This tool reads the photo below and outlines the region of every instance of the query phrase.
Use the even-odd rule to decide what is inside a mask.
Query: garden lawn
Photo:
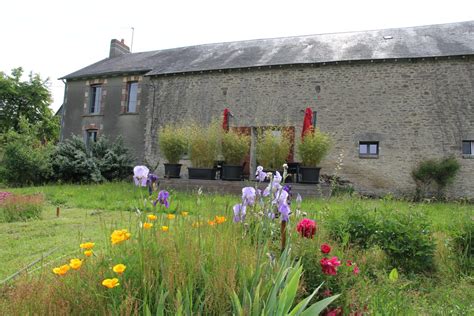
[[[289,240],[296,255],[303,257],[303,280],[298,293],[300,298],[310,294],[305,290],[318,285],[325,279],[335,292],[343,294],[332,307],[341,305],[346,312],[368,311],[374,314],[427,315],[445,314],[468,315],[474,312],[474,290],[472,269],[463,272],[457,267],[459,254],[453,252],[451,236],[454,231],[474,217],[474,205],[459,203],[412,203],[395,200],[389,197],[377,200],[354,197],[342,197],[327,199],[310,199],[303,196],[302,210],[308,217],[316,220],[318,228],[314,239],[302,239],[294,230],[298,219],[291,218]],[[213,288],[206,289],[211,295],[205,299],[205,305],[215,311],[230,312],[229,293],[223,284],[230,284],[237,292],[241,285],[235,278],[241,278],[255,269],[255,254],[253,242],[252,225],[248,232],[239,224],[232,223],[232,206],[240,201],[239,196],[170,192],[170,209],[159,209],[159,219],[152,231],[157,236],[151,252],[146,254],[161,265],[162,281],[174,289],[197,290],[200,283],[189,288],[183,285],[188,278],[206,285],[219,283],[219,278],[226,276],[213,294]],[[18,270],[50,250],[59,247],[50,256],[31,269],[47,264],[43,271],[52,279],[51,268],[63,264],[73,255],[80,255],[79,243],[91,240],[97,243],[96,248],[103,251],[109,247],[110,233],[115,229],[132,227],[134,238],[137,231],[137,208],[144,212],[143,204],[140,200],[144,193],[129,183],[108,183],[100,185],[58,185],[8,190],[15,193],[43,193],[49,203],[40,220],[14,223],[0,223],[0,280]],[[391,268],[388,258],[378,246],[365,249],[332,238],[329,223],[330,218],[344,217],[358,209],[382,211],[389,218],[394,214],[423,214],[429,223],[436,246],[434,254],[435,271],[417,274],[407,273],[401,269],[399,279],[393,282],[388,279]],[[322,255],[319,249],[321,244],[328,242],[332,248],[330,256],[337,256],[342,260],[351,260],[358,263],[361,273],[355,276],[343,261],[337,277],[321,275],[319,264]],[[125,246],[129,254],[113,254],[130,262],[130,273],[141,265],[133,261],[136,256],[131,242]],[[208,226],[205,222],[217,215],[227,217],[227,222],[218,227]],[[278,255],[279,240],[275,239],[268,250]],[[98,279],[87,285],[99,294],[101,290]],[[196,231],[190,223],[203,220],[204,225],[201,231]],[[176,222],[168,220],[163,211],[177,214]],[[170,231],[166,234],[160,233],[160,226],[170,224]],[[99,299],[84,299],[83,304],[99,304]],[[107,259],[99,256],[97,268],[107,264]],[[136,305],[125,305],[126,307],[108,306],[116,311],[126,312],[122,308]],[[21,292],[13,292],[12,297],[21,301]],[[60,218],[56,218],[56,205],[61,208]],[[185,218],[179,217],[182,211],[189,212],[189,216]],[[176,292],[170,292],[170,300],[177,299]],[[3,304],[9,304],[0,296],[0,312]],[[95,276],[86,266],[85,274]],[[15,311],[13,307],[4,305],[7,311]],[[169,302],[168,311],[175,311]],[[296,208],[294,200],[292,206],[293,212]],[[153,253],[163,253],[155,258]],[[41,284],[35,283],[36,288],[40,289]],[[150,203],[145,209],[151,211]],[[205,274],[213,271],[219,274]],[[146,273],[156,273],[145,269]]]
[[[42,219],[24,222],[0,223],[0,281],[24,267],[40,258],[49,251],[54,250],[51,254],[33,266],[29,270],[34,270],[44,265],[54,264],[63,257],[78,250],[79,242],[86,240],[103,240],[106,235],[105,228],[114,225],[119,225],[129,221],[128,217],[133,213],[114,211],[100,212],[89,209],[67,208],[60,209],[60,216],[56,218],[56,207],[47,206],[42,213]]]

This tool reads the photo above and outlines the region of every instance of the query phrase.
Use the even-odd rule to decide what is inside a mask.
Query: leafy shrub
[[[353,208],[348,210],[343,214],[336,214],[338,215],[331,214],[327,219],[327,223],[331,237],[345,244],[350,243],[358,246],[361,248],[366,249],[371,247],[376,244],[374,240],[375,234],[379,227],[373,212],[368,211],[360,206],[354,206]]]
[[[256,151],[257,159],[258,164],[263,166],[268,169],[275,170],[280,169],[285,162],[289,154],[291,145],[290,140],[288,135],[282,131],[280,135],[278,135],[277,130],[266,130],[257,138],[257,147]]]
[[[161,151],[170,164],[177,164],[182,157],[186,153],[188,144],[187,143],[186,136],[183,129],[175,125],[168,125],[161,128],[160,129],[158,134],[159,138],[159,144]]]
[[[37,194],[35,195],[11,195],[6,198],[3,202],[0,202],[0,222],[6,222],[25,221],[29,219],[35,219],[40,218],[44,203],[44,199],[42,195]]]
[[[411,174],[417,185],[416,199],[420,199],[427,192],[425,192],[432,183],[436,184],[438,191],[438,196],[442,197],[442,192],[446,186],[452,182],[460,168],[460,164],[455,158],[451,157],[440,160],[431,159],[420,162],[417,167],[413,170]]]
[[[240,165],[247,154],[248,154],[250,145],[250,136],[242,134],[237,131],[230,130],[229,132],[223,134],[222,139],[222,154],[227,165]]]
[[[394,267],[400,267],[406,271],[413,272],[432,271],[434,267],[434,259],[435,243],[431,231],[431,226],[424,214],[412,211],[406,212],[395,211],[391,212],[386,211],[379,215],[379,228],[376,234],[377,244],[385,251]]]
[[[189,145],[189,153],[192,166],[196,168],[212,168],[218,156],[219,151],[220,135],[221,133],[219,124],[216,122],[212,122],[209,126],[204,126],[197,124],[189,124],[190,128],[188,129]]]
[[[131,173],[132,167],[132,160],[126,147],[124,147],[122,139],[120,137],[112,144],[104,137],[99,138],[97,142],[92,144],[90,150],[87,149],[82,138],[75,136],[58,145],[54,154],[52,163],[54,172],[57,179],[67,182],[100,182],[104,180],[113,180],[124,179]]]
[[[321,161],[328,153],[331,147],[331,140],[328,134],[319,131],[317,128],[313,133],[306,133],[303,139],[299,142],[297,146],[299,154],[301,158],[303,166],[312,167],[317,167]]]
[[[369,248],[373,246],[378,246],[386,253],[392,265],[399,267],[409,272],[416,272],[429,271],[434,268],[434,259],[435,244],[428,220],[424,214],[411,210],[407,211],[389,210],[383,210],[381,211],[364,209],[359,206],[349,210],[344,215],[330,215],[327,221],[331,236],[337,240],[350,243],[358,246],[361,248]]]
[[[50,156],[53,149],[52,145],[44,144],[37,140],[28,136],[11,132],[8,137],[8,142],[4,148],[3,155],[0,164],[0,179],[8,185],[17,186],[31,185],[38,184],[42,184],[46,182],[51,178],[52,172],[50,161]]]

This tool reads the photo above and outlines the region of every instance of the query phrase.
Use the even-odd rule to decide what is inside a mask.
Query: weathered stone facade
[[[233,115],[229,125],[236,127],[284,126],[296,130],[296,139],[301,133],[305,107],[317,112],[317,127],[332,136],[334,145],[330,154],[322,163],[323,173],[334,174],[341,156],[343,165],[337,174],[352,182],[359,191],[380,194],[391,192],[397,194],[412,193],[415,185],[409,173],[421,160],[453,156],[461,163],[461,169],[448,194],[452,196],[474,198],[474,155],[462,155],[462,141],[474,141],[474,21],[440,25],[360,32],[327,34],[203,45],[131,54],[123,41],[111,40],[110,57],[63,77],[67,80],[65,102],[62,109],[62,139],[73,134],[87,136],[89,130],[111,137],[122,135],[126,145],[132,149],[138,163],[145,163],[154,168],[162,160],[158,146],[158,128],[164,124],[192,119],[203,122],[220,117],[224,108],[229,108]],[[378,155],[361,156],[359,152],[360,142],[378,143]],[[100,110],[96,113],[87,108],[93,106],[91,93],[98,94],[95,85],[101,86]],[[137,98],[133,113],[127,113],[130,82]]]
[[[147,118],[146,153],[150,162],[159,158],[156,136],[156,128],[166,122],[194,118],[200,121],[207,121],[220,115],[224,107],[228,107],[234,115],[230,126],[260,126],[273,125],[296,126],[298,136],[301,130],[304,108],[310,107],[317,112],[318,127],[332,136],[334,144],[331,154],[322,162],[323,172],[333,174],[338,155],[343,154],[343,167],[338,173],[355,184],[360,191],[380,193],[386,192],[403,193],[413,192],[415,186],[410,174],[414,166],[423,159],[455,156],[461,164],[461,170],[451,190],[451,195],[474,197],[474,159],[463,159],[461,150],[462,140],[474,139],[474,59],[470,57],[460,58],[346,63],[312,66],[299,66],[213,72],[199,74],[162,76],[150,78],[156,91],[154,100],[151,93]],[[377,159],[359,158],[359,141],[378,141],[380,151]]]

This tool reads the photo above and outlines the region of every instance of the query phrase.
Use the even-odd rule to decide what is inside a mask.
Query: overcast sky
[[[12,68],[21,66],[28,72],[32,71],[50,79],[50,86],[54,100],[51,106],[55,111],[62,104],[64,85],[58,78],[108,57],[111,38],[124,39],[130,46],[132,34],[131,27],[135,29],[133,51],[137,52],[209,43],[265,38],[414,26],[474,20],[474,0],[429,1],[421,0],[378,1],[366,0],[291,1],[267,0],[213,1],[209,0],[181,1],[82,0],[42,1],[13,0],[2,2],[0,13],[0,70],[9,73]]]

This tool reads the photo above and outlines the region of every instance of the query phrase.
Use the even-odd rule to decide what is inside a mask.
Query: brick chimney
[[[120,41],[116,39],[112,39],[111,41],[110,48],[109,58],[117,57],[122,55],[130,53],[130,48],[124,43],[124,39],[123,39]]]

